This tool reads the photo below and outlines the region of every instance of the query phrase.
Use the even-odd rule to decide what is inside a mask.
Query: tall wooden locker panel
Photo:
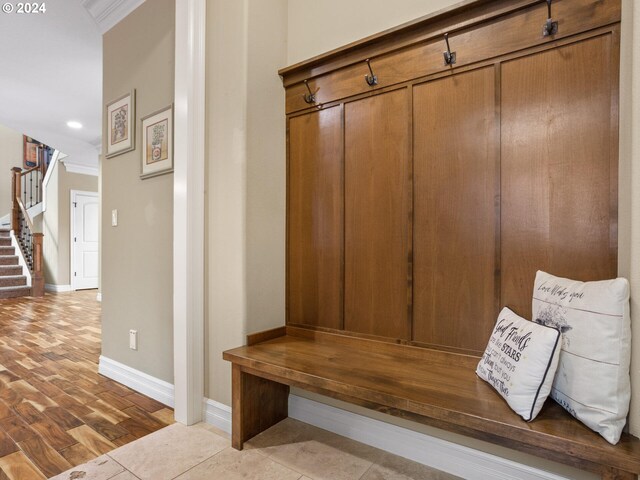
[[[527,318],[531,317],[531,299],[536,269],[545,270],[552,274],[585,281],[616,277],[617,266],[617,112],[618,55],[613,36],[609,33],[600,36],[502,63],[501,87],[502,217],[502,302]]]
[[[499,120],[495,85],[496,67],[491,66],[417,85],[414,89],[414,289],[413,340],[425,344],[475,353],[483,351],[498,313],[499,290],[497,274],[499,263],[497,258],[499,233]]]
[[[293,324],[303,324],[338,329],[342,327],[343,251],[343,147],[342,108],[338,106],[294,117],[289,120],[288,207],[288,323]]]
[[[410,336],[410,236],[411,175],[410,108],[408,87],[350,102],[345,104],[345,331],[409,340]]]

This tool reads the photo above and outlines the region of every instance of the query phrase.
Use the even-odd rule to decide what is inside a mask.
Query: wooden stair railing
[[[27,190],[22,179],[36,171],[40,172],[40,166],[24,171],[19,167],[13,167],[12,172],[12,228],[24,257],[31,272],[32,296],[37,297],[44,296],[43,255],[43,234],[35,231],[25,203]],[[37,181],[36,192],[37,203],[33,203],[33,197],[31,194],[30,206],[33,206],[41,201],[42,189],[40,176]],[[22,197],[23,191],[25,196],[24,201]]]

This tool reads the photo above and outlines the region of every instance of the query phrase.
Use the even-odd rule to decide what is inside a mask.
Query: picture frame
[[[148,115],[141,119],[142,129],[141,176],[142,179],[173,172],[173,104],[170,105]]]
[[[106,157],[110,158],[135,149],[135,89],[130,92],[110,102],[106,107],[107,138]]]
[[[26,170],[39,166],[41,143],[23,134],[23,168]]]

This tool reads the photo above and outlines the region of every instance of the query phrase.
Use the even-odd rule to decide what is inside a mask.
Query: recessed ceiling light
[[[68,121],[67,124],[68,127],[74,129],[80,129],[82,128],[82,124],[80,122],[74,121]]]

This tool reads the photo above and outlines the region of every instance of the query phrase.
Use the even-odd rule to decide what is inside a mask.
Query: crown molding
[[[64,165],[67,172],[72,173],[88,175],[95,176],[99,176],[99,168],[97,167],[73,163],[62,161]]]
[[[82,4],[97,24],[102,34],[108,31],[144,2],[146,0],[81,0]]]

